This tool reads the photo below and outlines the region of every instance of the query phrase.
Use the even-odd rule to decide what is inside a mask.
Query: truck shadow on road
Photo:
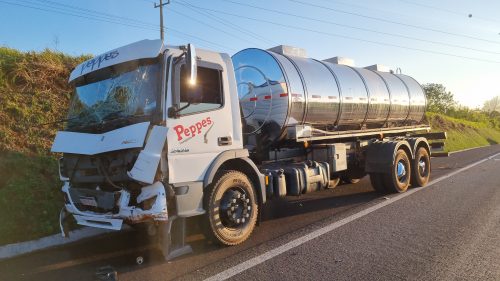
[[[381,196],[372,190],[367,179],[355,185],[342,185],[332,190],[325,190],[296,197],[288,197],[284,199],[274,199],[261,210],[262,214],[261,222],[254,232],[251,238],[241,245],[230,247],[222,247],[208,242],[204,237],[200,227],[200,219],[192,219],[187,223],[188,233],[187,242],[193,247],[193,253],[168,262],[163,259],[160,253],[155,247],[154,239],[148,236],[144,231],[136,230],[115,233],[108,235],[81,241],[73,244],[36,253],[23,259],[22,257],[0,263],[0,273],[8,268],[16,268],[6,277],[15,277],[4,280],[16,280],[21,273],[26,280],[66,280],[64,276],[76,276],[71,280],[93,280],[95,272],[102,266],[111,266],[121,275],[127,275],[144,280],[148,279],[149,274],[159,270],[165,273],[164,279],[175,278],[237,254],[248,250],[319,221],[342,213],[348,210],[377,199]],[[138,257],[142,257],[144,262],[140,264],[135,263]],[[22,266],[18,265],[19,262],[31,264]]]

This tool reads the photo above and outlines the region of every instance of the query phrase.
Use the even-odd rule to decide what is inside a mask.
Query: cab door
[[[219,54],[198,52],[198,58],[197,81],[195,85],[189,84],[188,73],[184,59],[179,58],[173,60],[170,78],[171,82],[167,88],[167,106],[177,104],[178,110],[176,116],[167,116],[168,133],[167,137],[168,145],[168,153],[169,183],[175,183],[198,181],[202,181],[207,170],[214,159],[223,151],[242,147],[241,138],[235,138],[234,121],[239,125],[240,120],[233,121],[231,107],[229,82],[227,76],[227,66]]]

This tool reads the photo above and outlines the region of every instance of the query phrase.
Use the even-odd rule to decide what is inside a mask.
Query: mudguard
[[[399,141],[380,141],[370,144],[367,150],[366,156],[365,167],[365,171],[368,173],[389,173],[393,164],[396,153],[400,148],[404,149],[408,154],[409,158],[413,158],[413,152],[412,145],[406,140],[401,140]]]
[[[238,167],[238,168],[246,170],[248,175],[251,179],[253,178],[257,179],[253,181],[257,186],[255,186],[258,192],[260,203],[266,203],[266,189],[264,175],[259,171],[257,167],[253,161],[248,158],[249,154],[247,149],[235,149],[226,151],[219,154],[211,164],[205,174],[203,185],[205,187],[212,183],[215,177],[217,172],[226,162],[231,160],[238,159],[243,161],[245,167]]]

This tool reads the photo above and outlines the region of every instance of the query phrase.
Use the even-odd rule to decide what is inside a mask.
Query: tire
[[[420,147],[415,153],[415,157],[412,162],[412,185],[417,187],[421,187],[426,186],[428,182],[430,177],[431,167],[430,157],[428,151],[424,147]]]
[[[204,204],[207,211],[205,220],[208,224],[205,232],[209,240],[225,245],[236,245],[245,241],[252,233],[256,225],[258,214],[257,196],[254,188],[251,182],[246,175],[238,171],[223,171],[214,185],[209,186],[205,193]]]
[[[383,194],[387,193],[387,190],[384,185],[383,176],[385,175],[378,173],[374,173],[370,174],[370,181],[372,186],[376,192]]]
[[[390,173],[383,175],[383,181],[386,188],[388,192],[397,193],[401,193],[406,192],[410,184],[411,174],[411,164],[409,158],[407,154],[404,150],[400,149],[396,152],[394,160]]]

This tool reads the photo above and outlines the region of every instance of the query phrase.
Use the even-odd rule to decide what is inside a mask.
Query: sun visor
[[[162,50],[163,46],[162,40],[143,40],[118,48],[97,56],[78,65],[71,73],[69,80],[70,83],[77,78],[94,71],[110,66],[133,60],[149,58],[154,58],[158,56]]]

